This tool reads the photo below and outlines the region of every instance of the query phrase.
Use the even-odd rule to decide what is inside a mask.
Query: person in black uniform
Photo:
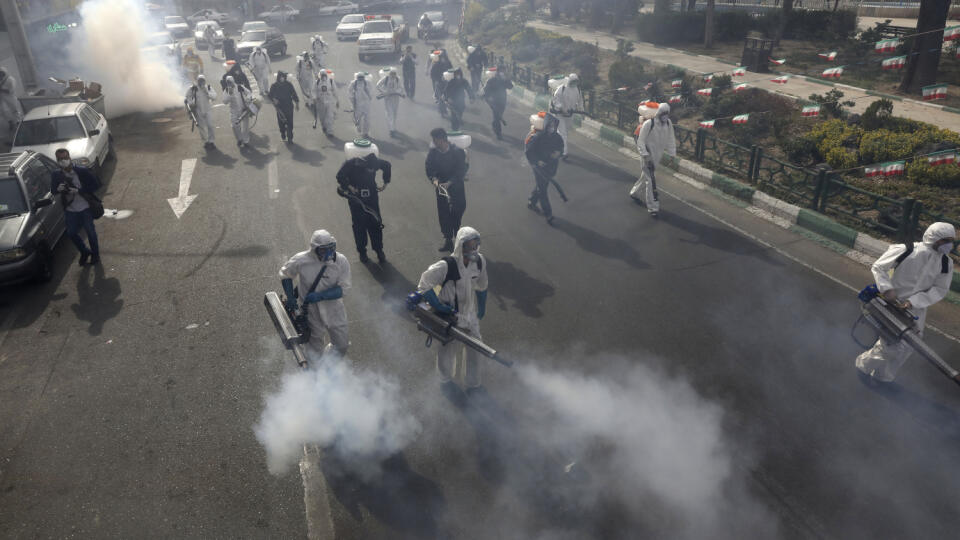
[[[222,90],[226,90],[226,79],[228,76],[232,76],[236,85],[245,87],[248,91],[251,88],[249,80],[243,72],[240,64],[235,61],[227,61],[224,65],[229,68],[221,79],[221,86]]]
[[[475,100],[475,95],[471,86],[464,77],[462,70],[459,68],[454,71],[454,78],[447,83],[444,89],[444,98],[449,105],[450,113],[451,127],[453,131],[458,131],[461,129],[463,116],[466,106],[466,101],[468,94],[471,101]]]
[[[408,45],[401,60],[404,90],[408,98],[412,100],[414,97],[416,82],[416,62],[417,56],[413,51],[413,47]]]
[[[225,60],[230,61],[228,60],[238,61],[239,59],[237,55],[235,40],[230,37],[229,34],[225,33],[224,38],[222,42],[222,48]]]
[[[436,128],[430,132],[434,148],[429,151],[425,164],[426,174],[435,187],[440,228],[445,241],[438,251],[452,251],[454,237],[461,226],[461,220],[466,208],[464,181],[467,169],[465,151],[449,142],[447,132],[442,128]]]
[[[281,137],[281,140],[293,142],[293,119],[294,107],[299,111],[299,99],[294,87],[288,80],[287,73],[278,70],[276,81],[270,87],[268,96],[271,100],[276,108],[278,124]]]
[[[536,184],[528,202],[528,208],[535,211],[538,201],[547,222],[552,225],[553,219],[552,210],[548,194],[551,180],[556,174],[559,161],[563,153],[564,144],[562,137],[556,132],[560,120],[555,116],[548,113],[544,118],[544,129],[531,135],[526,142],[525,154],[534,171]]]
[[[444,49],[437,60],[432,65],[430,69],[430,76],[433,84],[435,99],[439,107],[442,117],[446,118],[447,114],[444,98],[444,94],[445,82],[443,78],[443,73],[452,68],[452,64],[449,59]]]
[[[469,53],[466,60],[468,69],[471,75],[471,82],[474,93],[479,92],[481,86],[482,72],[487,64],[487,55],[480,45],[472,46],[467,47]]]
[[[513,88],[513,83],[509,80],[497,69],[494,76],[489,79],[485,85],[483,91],[483,97],[491,108],[493,113],[493,120],[492,125],[493,131],[496,135],[498,140],[502,140],[502,125],[506,125],[503,116],[507,103],[507,90]]]
[[[378,158],[377,154],[372,152],[363,158],[353,158],[344,162],[336,176],[338,184],[338,194],[347,198],[352,219],[352,227],[360,261],[364,263],[369,261],[366,251],[368,237],[381,265],[387,261],[383,248],[382,225],[378,193],[387,187],[391,179],[391,164],[387,161]],[[383,186],[378,186],[376,182],[376,172],[382,170]]]

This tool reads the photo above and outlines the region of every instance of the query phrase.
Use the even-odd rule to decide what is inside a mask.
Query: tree
[[[783,5],[780,23],[777,30],[774,46],[778,47],[780,46],[780,42],[785,32],[787,24],[791,16],[793,9],[793,0],[783,0]]]
[[[921,0],[919,16],[916,31],[918,35],[911,38],[912,43],[905,68],[903,78],[899,87],[901,91],[911,93],[920,93],[922,87],[936,83],[943,40],[943,30],[937,30],[945,27],[951,0]]]
[[[654,5],[654,13],[657,15],[662,15],[670,12],[671,8],[672,0],[655,0]]]
[[[713,48],[714,15],[715,9],[715,0],[707,0],[705,21],[704,38],[704,46],[707,48]]]

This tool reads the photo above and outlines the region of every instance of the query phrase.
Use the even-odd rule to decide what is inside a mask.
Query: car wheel
[[[106,159],[116,159],[116,154],[114,144],[114,139],[111,133],[108,137],[108,150],[107,154]]]
[[[285,43],[281,46],[280,51],[281,56],[285,56],[287,53],[287,43],[286,45]]]
[[[50,249],[45,244],[41,244],[37,249],[36,256],[37,254],[36,272],[34,276],[34,281],[38,283],[45,283],[50,281],[53,276],[53,255]]]

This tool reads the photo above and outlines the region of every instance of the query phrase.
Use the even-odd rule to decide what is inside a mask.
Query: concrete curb
[[[671,169],[702,187],[708,187],[745,203],[745,210],[785,228],[798,228],[828,240],[844,249],[847,257],[868,266],[888,249],[891,243],[871,236],[839,223],[823,214],[782,201],[749,185],[716,172],[690,160],[665,156],[660,164]],[[575,123],[577,132],[591,139],[615,148],[625,155],[638,159],[632,135],[589,118],[584,117]],[[515,86],[511,95],[521,102],[538,110],[544,110],[543,105],[549,103],[549,96]],[[954,272],[951,290],[960,293],[960,273]]]

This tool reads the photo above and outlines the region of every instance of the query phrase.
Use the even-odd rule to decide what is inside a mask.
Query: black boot
[[[359,259],[361,263],[365,263],[369,262],[369,258],[365,250],[359,252]]]
[[[380,264],[383,264],[387,262],[387,259],[385,254],[383,250],[377,250],[376,253],[378,260]]]
[[[453,240],[450,238],[445,238],[443,245],[437,250],[441,252],[447,251],[445,252],[452,252],[453,250]]]

